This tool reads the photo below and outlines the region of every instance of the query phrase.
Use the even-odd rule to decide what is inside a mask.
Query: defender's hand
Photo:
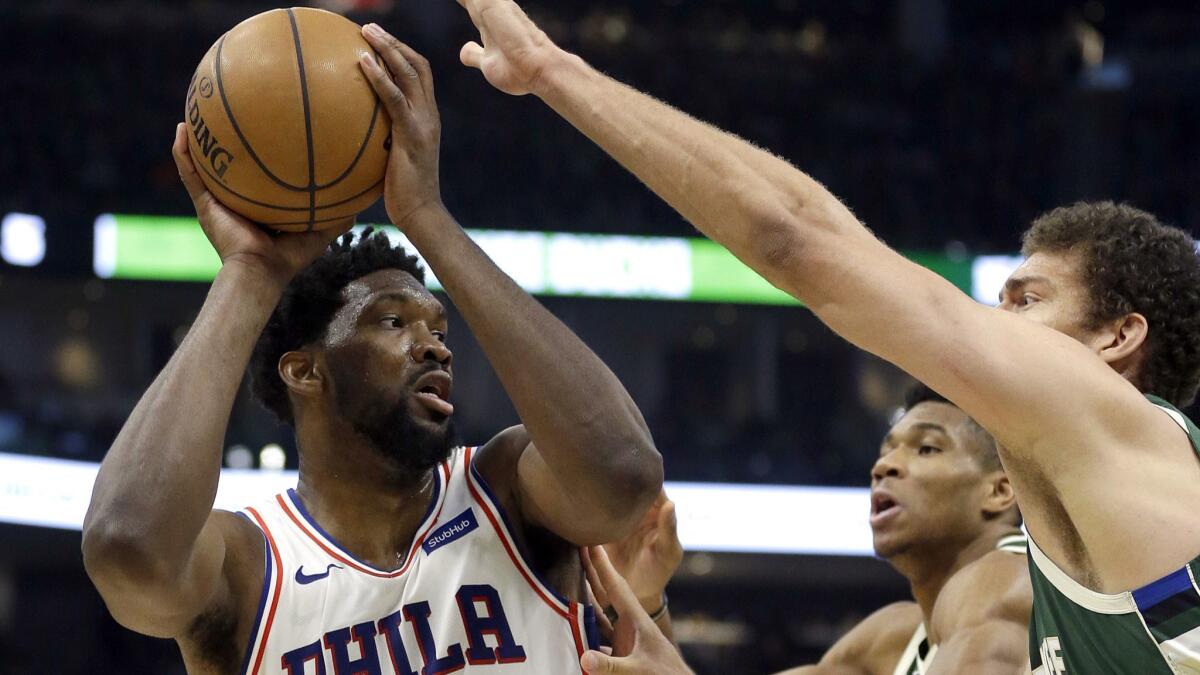
[[[622,540],[603,545],[615,569],[628,583],[642,606],[649,614],[661,609],[663,593],[669,581],[681,563],[683,556],[683,549],[677,533],[677,523],[674,504],[663,491],[650,507],[635,530]]]
[[[363,27],[364,37],[386,64],[386,69],[366,54],[360,61],[360,66],[391,117],[391,147],[385,182],[385,204],[390,220],[403,231],[411,216],[426,207],[441,208],[439,161],[441,125],[434,95],[433,79],[428,61],[414,50],[386,32],[375,23]]]
[[[581,658],[581,666],[585,671],[594,675],[605,673],[618,673],[630,675],[693,675],[679,653],[640,606],[630,587],[613,567],[603,547],[593,547],[584,550],[583,559],[590,586],[597,600],[610,603],[619,616],[613,627],[612,654],[588,650]]]
[[[180,177],[193,203],[202,229],[225,265],[244,264],[263,275],[281,289],[294,275],[322,253],[330,243],[353,226],[354,217],[320,232],[296,233],[271,233],[227,208],[215,199],[203,183],[194,166],[187,141],[187,126],[181,122],[177,127],[172,151]]]
[[[544,70],[565,53],[555,45],[541,29],[536,26],[513,0],[458,0],[459,4],[466,8],[480,33],[482,44],[472,41],[463,46],[459,56],[463,64],[480,70],[492,86],[510,95],[522,95],[534,92]]]

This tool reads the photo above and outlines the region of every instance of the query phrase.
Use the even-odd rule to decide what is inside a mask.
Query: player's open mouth
[[[870,523],[873,527],[882,524],[897,515],[903,508],[890,494],[884,491],[877,491],[872,493],[871,502],[871,510]]]
[[[454,407],[448,400],[452,390],[452,380],[447,372],[440,370],[436,370],[427,373],[419,378],[414,385],[415,399],[432,412],[442,416],[450,416],[454,411]]]

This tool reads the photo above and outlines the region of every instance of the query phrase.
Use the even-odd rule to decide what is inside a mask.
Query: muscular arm
[[[575,545],[599,544],[618,539],[631,530],[662,488],[662,464],[641,413],[615,375],[576,335],[514,282],[464,232],[442,205],[437,175],[440,128],[429,65],[424,58],[389,35],[369,27],[363,33],[397,77],[390,76],[368,59],[363,62],[364,71],[389,111],[397,139],[393,142],[386,192],[389,216],[422,254],[478,340],[524,424],[502,433],[480,452],[481,463],[507,485],[525,521],[545,528]]]
[[[515,406],[524,425],[505,432],[484,450],[508,454],[516,446],[516,486],[520,508],[527,519],[578,545],[600,544],[624,535],[639,519],[661,488],[662,464],[639,410],[613,373],[576,335],[500,270],[442,209],[422,211],[406,226],[407,234],[423,255],[471,328]]]
[[[1057,454],[1100,445],[1094,442],[1113,425],[1112,419],[1128,420],[1129,410],[1146,411],[1148,407],[1132,387],[1081,345],[1066,336],[1008,314],[982,307],[936,274],[910,262],[876,239],[837,198],[812,178],[781,159],[604,76],[574,56],[563,56],[543,73],[537,95],[610,154],[701,230],[781,289],[804,301],[825,323],[854,344],[891,361],[951,398],[1015,450],[1051,450]]]
[[[227,607],[246,580],[240,573],[262,568],[261,536],[250,524],[232,514],[212,511],[219,478],[223,440],[232,404],[253,347],[287,281],[299,269],[315,258],[344,227],[317,233],[273,237],[221,206],[204,188],[189,158],[184,125],[178,126],[173,150],[180,176],[195,205],[201,226],[224,263],[188,336],[136,406],[101,465],[84,525],[82,548],[86,569],[117,621],[149,636],[180,637],[200,613]]]
[[[817,664],[798,667],[781,672],[776,675],[867,675],[882,674],[891,675],[910,638],[921,621],[921,611],[914,602],[899,602],[877,610],[857,625],[833,645]]]
[[[84,527],[83,548],[86,567],[116,619],[138,632],[165,637],[178,635],[200,611],[209,605],[222,585],[221,571],[226,557],[226,531],[236,531],[240,518],[212,512],[220,472],[223,438],[229,415],[251,349],[273,307],[279,290],[263,286],[254,274],[236,266],[222,268],[195,323],[184,342],[137,405],[101,464]]]
[[[1103,560],[1117,586],[1148,576],[1133,570],[1146,565],[1100,542],[1115,516],[1130,509],[1154,518],[1170,508],[1161,504],[1117,503],[1091,488],[1141,470],[1145,486],[1170,477],[1173,463],[1143,461],[1148,456],[1178,455],[1186,440],[1137,390],[1087,348],[1070,337],[1016,315],[983,307],[934,273],[908,261],[878,240],[823,186],[787,162],[601,74],[577,57],[558,49],[511,0],[463,0],[485,43],[464,46],[462,61],[481,70],[491,84],[511,94],[535,94],[640,179],[692,223],[778,287],[805,302],[823,322],[852,343],[895,364],[942,393],[990,431],[1004,447],[1034,530],[1050,538],[1054,515],[1034,501],[1053,479],[1053,506],[1071,504],[1071,520],[1088,543],[1088,554]],[[1137,535],[1138,526],[1123,522],[1122,532]],[[1065,546],[1048,548],[1061,561]],[[1158,573],[1166,560],[1150,564]]]
[[[1007,673],[1017,674],[1027,672],[1029,662],[1028,647],[1028,627],[1032,606],[1032,592],[1025,557],[998,551],[989,554],[959,573],[947,583],[939,596],[932,618],[932,634],[937,637],[939,648],[929,671],[930,675],[947,675],[966,672]]]

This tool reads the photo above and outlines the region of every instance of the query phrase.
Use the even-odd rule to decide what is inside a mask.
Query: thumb
[[[677,520],[675,506],[673,501],[668,500],[660,510],[657,525],[660,531],[664,533],[669,539],[677,539]]]
[[[474,41],[470,41],[465,44],[460,51],[460,59],[463,64],[471,68],[480,69],[484,53],[484,48],[478,43]]]
[[[618,659],[598,651],[590,650],[583,654],[580,661],[583,670],[592,675],[608,673],[630,673],[631,671],[622,665]]]

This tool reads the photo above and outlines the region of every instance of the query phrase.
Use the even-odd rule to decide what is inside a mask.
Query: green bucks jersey
[[[1167,576],[1135,591],[1113,594],[1101,594],[1088,589],[1074,581],[1050,561],[1031,538],[1029,563],[1034,600],[1030,632],[1031,665],[1034,675],[1091,674],[1168,675],[1200,675],[1200,588],[1196,584],[1200,571],[1200,557]],[[1196,452],[1200,454],[1200,430],[1179,411],[1160,399],[1147,397],[1174,419],[1187,433]]]
[[[930,667],[937,652],[937,645],[930,644],[923,621],[916,628],[894,670],[893,675],[924,675]],[[1027,548],[1027,540],[1024,533],[1014,533],[1003,537],[996,543],[996,549],[1010,553],[1025,555]]]

